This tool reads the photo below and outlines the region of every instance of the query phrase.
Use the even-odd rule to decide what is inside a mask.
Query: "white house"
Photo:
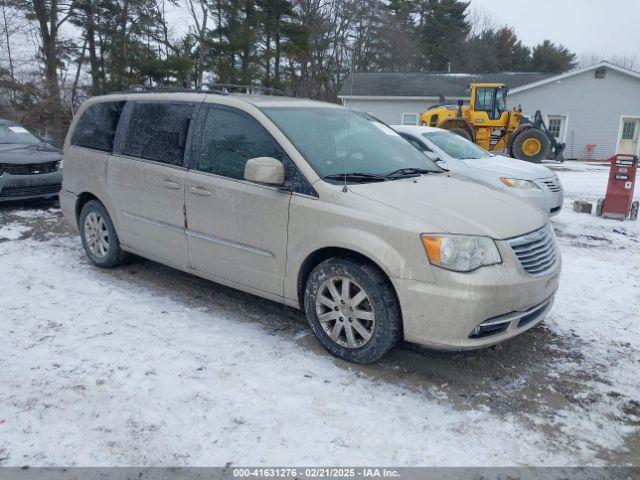
[[[440,103],[456,103],[458,99],[468,100],[470,82],[497,82],[507,84],[510,90],[508,100],[511,107],[521,105],[525,114],[532,116],[537,109],[542,112],[551,131],[559,140],[566,143],[565,157],[604,159],[616,153],[640,154],[640,73],[625,69],[607,62],[602,62],[592,66],[557,75],[506,72],[497,74],[387,73],[356,73],[345,81],[338,95],[345,106],[371,113],[389,124],[417,124],[420,113],[430,106]]]

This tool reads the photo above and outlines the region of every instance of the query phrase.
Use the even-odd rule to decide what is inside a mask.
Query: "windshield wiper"
[[[422,174],[435,173],[431,170],[428,170],[420,168],[410,167],[408,168],[401,168],[391,172],[384,177],[386,178],[390,178],[408,176],[417,176]]]
[[[387,177],[376,174],[370,173],[352,172],[350,173],[338,174],[334,174],[328,175],[324,177],[325,179],[336,180],[343,180],[355,182],[365,182],[386,181]]]

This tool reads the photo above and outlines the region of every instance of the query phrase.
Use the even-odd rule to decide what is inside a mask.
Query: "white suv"
[[[354,362],[372,362],[382,357],[400,339],[443,349],[467,349],[488,346],[520,334],[540,322],[550,310],[560,274],[560,256],[546,215],[514,197],[443,171],[390,128],[376,120],[332,104],[288,98],[196,93],[134,93],[94,97],[83,104],[73,121],[64,146],[65,172],[60,201],[66,219],[78,229],[88,258],[98,267],[111,268],[123,263],[131,252],[217,282],[304,310],[309,323],[322,345],[335,355]]]

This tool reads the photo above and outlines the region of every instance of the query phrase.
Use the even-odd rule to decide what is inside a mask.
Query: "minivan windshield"
[[[342,108],[320,107],[310,108],[288,107],[270,107],[262,109],[292,142],[321,177],[340,175],[347,173],[355,173],[376,176],[382,176],[404,169],[432,172],[443,172],[440,168],[422,154],[391,128],[366,113],[352,111]]]
[[[447,154],[455,159],[474,159],[490,157],[494,155],[479,147],[472,142],[456,134],[444,131],[438,131],[436,132],[428,132],[421,134],[427,139]]]
[[[24,128],[18,125],[0,124],[0,144],[31,144],[40,143],[39,139]]]

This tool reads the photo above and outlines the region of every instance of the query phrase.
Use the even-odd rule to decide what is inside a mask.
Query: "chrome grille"
[[[542,184],[543,184],[552,192],[556,193],[562,191],[562,186],[557,178],[551,177],[539,180]]]
[[[508,241],[515,254],[518,258],[524,270],[528,273],[536,276],[543,275],[549,271],[556,263],[559,257],[554,233],[550,225],[548,224],[537,230],[525,235],[511,239]]]

